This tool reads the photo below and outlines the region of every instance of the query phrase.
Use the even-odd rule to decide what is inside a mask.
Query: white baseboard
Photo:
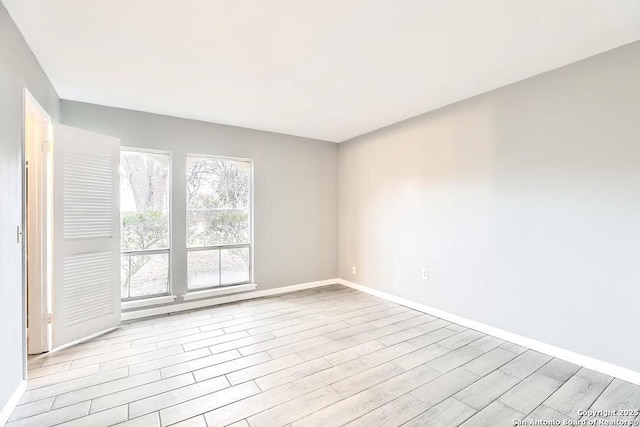
[[[574,364],[635,384],[640,385],[640,373],[632,370],[548,344],[479,322],[456,315],[451,313],[393,295],[342,279],[338,279],[338,283],[343,285],[378,297],[449,321],[508,341]]]
[[[22,380],[8,401],[0,411],[0,426],[4,426],[7,422],[16,406],[17,406],[24,393],[26,389],[27,384],[25,380]]]
[[[337,278],[281,287],[270,289],[240,293],[226,296],[204,299],[182,303],[169,305],[147,309],[131,311],[122,313],[122,320],[130,320],[172,313],[228,303],[237,301],[262,297],[290,292],[341,283]]]

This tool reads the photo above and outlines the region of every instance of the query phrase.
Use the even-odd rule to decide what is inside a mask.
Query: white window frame
[[[172,302],[177,297],[173,294],[172,255],[172,228],[173,224],[172,217],[173,196],[172,173],[172,169],[173,159],[172,152],[168,151],[125,146],[121,146],[120,151],[121,153],[125,151],[163,155],[167,155],[169,160],[167,181],[168,185],[168,249],[162,249],[143,250],[123,251],[121,247],[120,257],[125,256],[146,255],[163,254],[167,254],[168,262],[167,291],[162,293],[152,294],[142,296],[120,299],[124,309],[141,307],[147,305],[144,300],[148,300],[152,305]]]
[[[254,273],[254,165],[253,160],[246,158],[223,156],[195,153],[186,153],[184,161],[186,173],[186,165],[189,158],[195,158],[217,160],[224,160],[248,163],[250,171],[249,182],[249,197],[248,201],[249,221],[249,243],[245,244],[217,245],[190,247],[186,244],[187,261],[186,266],[186,283],[187,293],[182,297],[186,300],[193,299],[189,295],[196,297],[233,292],[237,290],[255,290]],[[188,277],[188,256],[189,252],[203,251],[214,251],[218,249],[218,258],[219,266],[218,270],[219,278],[219,284],[190,289]],[[243,248],[245,247],[249,249],[249,278],[247,281],[230,284],[222,284],[221,254],[221,250],[226,249]],[[188,232],[188,222],[185,220],[185,237]],[[189,212],[185,200],[185,213]]]

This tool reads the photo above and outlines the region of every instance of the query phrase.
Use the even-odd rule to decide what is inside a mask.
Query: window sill
[[[121,306],[122,310],[134,309],[137,308],[155,305],[173,303],[177,296],[171,295],[166,296],[154,297],[144,299],[121,302]]]
[[[256,284],[244,284],[242,285],[236,285],[218,288],[208,289],[200,291],[194,291],[186,293],[182,296],[185,301],[211,297],[255,290],[257,286]]]

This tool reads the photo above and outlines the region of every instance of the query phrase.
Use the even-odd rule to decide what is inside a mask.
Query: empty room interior
[[[110,0],[0,0],[0,426],[244,427],[430,426],[640,426],[640,2],[636,0],[322,0]]]

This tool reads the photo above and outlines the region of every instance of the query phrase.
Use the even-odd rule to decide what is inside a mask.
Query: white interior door
[[[121,320],[120,305],[120,268],[119,177],[118,173],[120,144],[118,139],[97,134],[63,125],[55,124],[53,135],[53,168],[52,287],[52,318],[53,346],[58,347],[118,326]]]

